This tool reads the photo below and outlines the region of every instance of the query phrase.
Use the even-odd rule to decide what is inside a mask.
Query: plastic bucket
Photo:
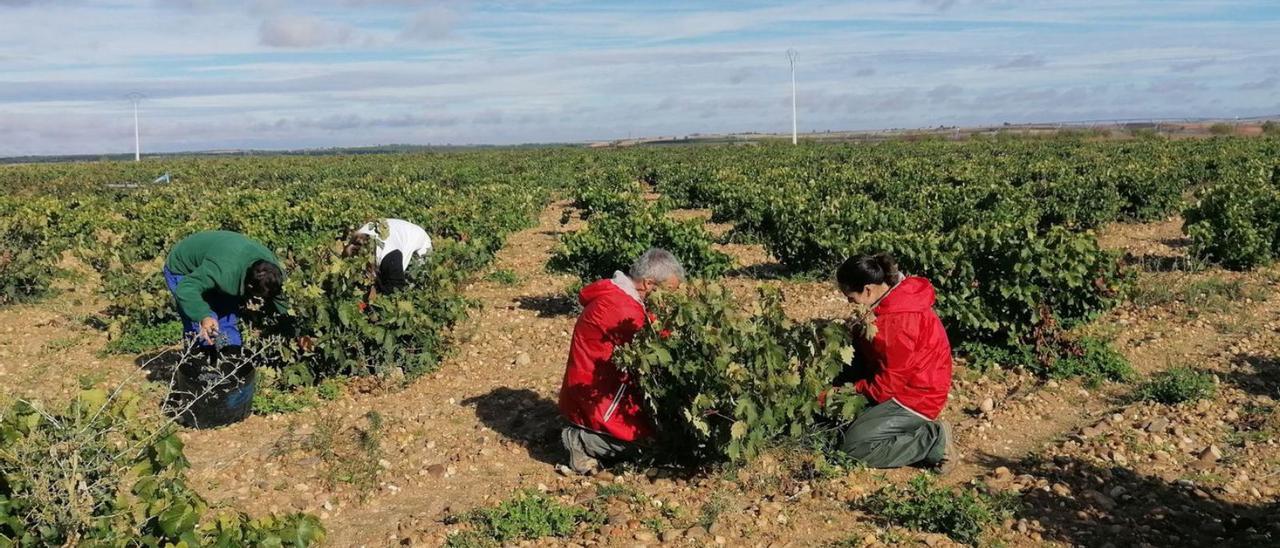
[[[213,367],[202,368],[195,371],[186,371],[180,366],[174,377],[173,400],[180,412],[177,418],[179,423],[188,427],[201,429],[218,427],[242,421],[251,414],[253,398],[256,388],[256,370],[250,366],[244,366],[232,372]]]

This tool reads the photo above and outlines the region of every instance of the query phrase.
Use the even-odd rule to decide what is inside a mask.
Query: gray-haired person
[[[568,424],[562,431],[562,440],[569,453],[569,470],[579,474],[590,474],[599,467],[599,461],[624,458],[642,441],[653,435],[653,424],[644,407],[644,397],[635,379],[615,366],[611,360],[615,346],[629,343],[650,318],[645,309],[645,299],[657,289],[676,289],[684,279],[685,271],[677,259],[668,251],[654,248],[641,255],[627,273],[615,272],[613,278],[598,281],[583,288],[579,297],[583,310],[574,328],[565,375],[559,397],[559,407]]]

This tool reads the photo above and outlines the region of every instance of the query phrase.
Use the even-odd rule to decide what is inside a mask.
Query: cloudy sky
[[[862,1],[652,0],[641,2],[557,0],[0,0],[0,155],[125,152],[132,149],[132,115],[126,93],[141,92],[143,150],[172,151],[232,148],[290,148],[384,144],[507,143],[592,140],[645,135],[790,130],[790,84],[785,49],[799,50],[800,130],[859,129],[1032,121],[1201,116],[1250,116],[1280,113],[1280,7],[1276,0],[869,0]]]

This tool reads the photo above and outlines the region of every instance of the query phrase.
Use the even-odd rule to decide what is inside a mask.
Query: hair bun
[[[883,272],[883,283],[890,285],[896,283],[899,276],[900,275],[896,261],[889,253],[880,253],[873,256],[873,259]]]

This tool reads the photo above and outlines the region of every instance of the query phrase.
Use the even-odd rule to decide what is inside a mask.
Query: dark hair
[[[886,253],[881,253],[874,255],[861,255],[848,258],[839,268],[836,275],[837,281],[843,290],[857,292],[862,290],[865,286],[883,283],[891,286],[896,284],[900,275],[896,262],[892,256]]]
[[[253,297],[260,297],[269,300],[279,295],[282,289],[283,274],[280,268],[272,262],[265,260],[257,260],[248,268],[244,285],[246,294]]]

